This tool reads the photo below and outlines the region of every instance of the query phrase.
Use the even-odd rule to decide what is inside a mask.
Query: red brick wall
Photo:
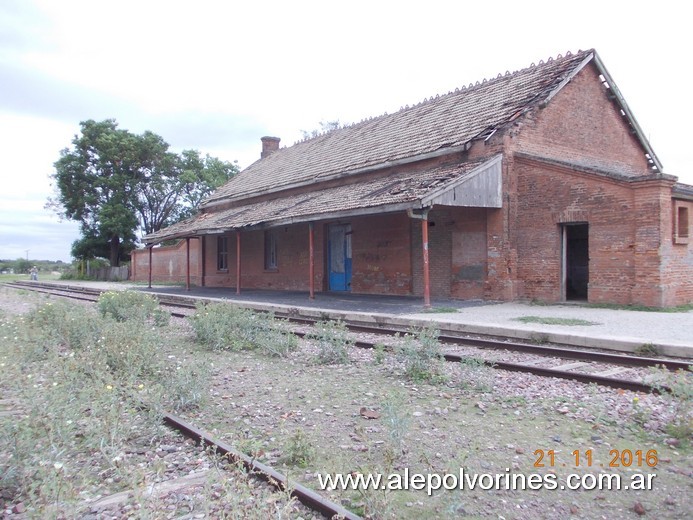
[[[486,208],[435,207],[429,213],[428,223],[429,251],[429,263],[431,290],[431,296],[441,298],[449,297],[463,299],[484,297],[487,277],[487,212]],[[423,295],[423,261],[421,220],[411,220],[412,245],[411,250],[413,281],[413,294],[419,296]]]
[[[635,179],[651,174],[643,150],[591,65],[587,66],[546,105],[518,118],[508,132],[499,132],[487,142],[476,141],[468,152],[399,168],[431,167],[453,159],[468,160],[503,152],[503,209],[435,207],[429,214],[429,250],[432,297],[501,299],[532,298],[548,301],[561,300],[561,223],[586,222],[589,226],[590,281],[588,292],[589,301],[654,305],[673,305],[693,301],[693,245],[673,242],[675,210],[671,197],[671,179],[626,181],[580,171],[579,167],[605,170]],[[358,293],[423,295],[421,222],[401,213],[345,219],[352,227],[352,291]],[[264,231],[242,232],[242,287],[252,288],[308,290],[308,224],[276,228],[279,266],[274,272],[264,270]],[[216,237],[206,237],[204,276],[205,285],[236,286],[236,234],[229,236],[229,270],[217,271]],[[326,238],[328,221],[315,224],[315,289],[326,290]],[[155,266],[155,276],[181,279],[181,247],[162,253],[162,270]],[[132,276],[142,279],[146,253],[136,252]],[[579,165],[576,169],[549,164],[530,155]],[[689,215],[693,219],[693,202],[676,201],[689,207]],[[370,175],[386,175],[388,170]]]
[[[434,298],[446,298],[451,296],[452,248],[452,234],[451,230],[454,225],[454,221],[448,208],[434,208],[428,215],[429,266],[430,284],[430,295]],[[423,261],[422,224],[420,220],[412,220],[411,227],[412,246],[411,251],[413,278],[413,295],[423,296]]]
[[[524,281],[522,297],[552,302],[561,301],[561,224],[583,222],[589,225],[589,278],[588,299],[595,302],[630,303],[634,282],[634,221],[627,215],[633,212],[633,197],[631,188],[616,182],[597,179],[589,174],[583,174],[534,162],[515,159],[514,173],[517,179],[518,218],[513,224],[518,261],[517,276]]]
[[[650,173],[643,149],[614,102],[609,99],[607,89],[601,84],[597,70],[589,64],[561,90],[543,109],[538,108],[524,118],[520,118],[514,130],[515,135],[520,132],[517,148],[525,152],[609,170],[616,170],[629,175],[642,175]]]
[[[693,301],[691,276],[693,272],[692,256],[686,244],[678,250],[673,243],[670,181],[658,180],[629,183],[611,180],[533,161],[516,159],[514,171],[517,179],[518,218],[513,231],[518,259],[518,276],[523,282],[523,297],[552,302],[561,300],[561,223],[586,222],[589,226],[589,301],[656,306],[671,306]]]
[[[264,249],[265,231],[259,230],[241,232],[241,289],[249,288],[309,291],[309,237],[308,224],[298,224],[273,229],[277,239],[277,258],[278,266],[276,270],[265,270]],[[236,273],[237,245],[236,232],[228,233],[228,271],[218,271],[217,266],[217,236],[207,238],[205,285],[236,287]],[[323,290],[324,282],[324,274],[323,227],[315,224],[314,236],[315,252],[315,291]]]
[[[452,238],[451,297],[465,299],[484,298],[485,284],[487,277],[487,210],[483,208],[462,208],[456,211],[455,225],[452,229]]]
[[[407,295],[411,294],[412,278],[410,256],[411,245],[410,236],[410,220],[404,212],[351,219],[352,233],[352,293]]]
[[[622,117],[618,108],[609,100],[594,68],[588,65],[543,109],[537,109],[526,118],[521,118],[506,139],[506,153],[504,157],[504,206],[502,216],[489,214],[488,230],[489,252],[489,275],[487,297],[505,299],[518,297],[555,301],[561,300],[561,222],[588,222],[589,229],[590,279],[588,297],[592,302],[635,303],[649,305],[670,305],[691,301],[690,277],[691,271],[690,252],[671,247],[671,181],[666,179],[634,182],[617,181],[597,174],[579,172],[516,156],[515,152],[568,162],[588,168],[604,169],[634,179],[652,174],[639,143]]]
[[[186,256],[186,241],[182,240],[175,245],[162,247],[155,247],[152,252],[152,281],[159,283],[185,283],[187,263]],[[131,255],[131,281],[147,282],[149,277],[149,252],[146,248],[133,251]],[[200,285],[200,245],[198,239],[190,239],[190,266],[191,284]]]
[[[227,241],[228,263],[228,270],[222,271],[217,269],[218,240],[219,235],[215,235],[205,236],[204,241],[205,252],[204,255],[204,285],[214,287],[220,286],[229,287],[235,287],[236,273],[235,269],[236,249],[236,232],[226,233]]]
[[[693,302],[693,201],[679,200],[675,199],[665,206],[666,210],[662,216],[664,229],[663,234],[662,247],[663,275],[662,273],[663,301],[664,306],[673,306]],[[678,207],[688,208],[688,238],[675,236],[677,229]]]

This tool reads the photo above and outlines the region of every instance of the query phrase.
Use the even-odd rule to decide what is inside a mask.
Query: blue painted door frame
[[[352,265],[351,242],[351,227],[349,224],[329,225],[328,248],[329,291],[351,291],[351,286]]]

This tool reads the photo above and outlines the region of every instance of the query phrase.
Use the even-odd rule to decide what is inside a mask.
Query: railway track
[[[645,393],[667,391],[666,387],[651,384],[644,380],[650,367],[666,368],[671,371],[688,370],[691,362],[678,359],[647,357],[591,350],[583,350],[555,345],[540,345],[507,341],[500,338],[465,337],[441,329],[439,339],[448,349],[444,355],[445,360],[451,362],[461,362],[472,357],[482,360],[487,366],[508,371],[528,373],[539,376],[573,380],[580,382]],[[89,288],[30,282],[5,283],[9,287],[31,290],[64,297],[95,302],[103,291]],[[377,336],[401,334],[407,331],[401,328],[374,327],[370,325],[345,322],[352,332],[370,336]],[[159,297],[160,305],[172,308],[194,310],[197,306],[188,298],[173,298]],[[276,312],[276,316],[301,325],[313,325],[317,320],[298,316],[288,311],[284,313]],[[371,348],[381,341],[375,339],[358,339],[356,347]],[[184,317],[189,314],[172,311],[174,317]],[[509,358],[517,357],[518,353],[523,356],[522,362]],[[295,331],[297,335],[302,336],[303,332]],[[475,349],[473,353],[468,352],[470,348]],[[454,352],[461,349],[467,352]]]
[[[268,466],[257,461],[222,441],[216,439],[206,432],[199,429],[175,415],[164,412],[162,419],[164,424],[184,437],[193,441],[209,449],[214,453],[232,462],[236,465],[242,465],[246,471],[262,480],[274,489],[283,492],[289,491],[290,495],[310,510],[320,514],[328,519],[337,518],[348,520],[361,520],[361,517],[353,513],[341,506],[325,498],[316,492],[293,481],[289,481],[288,477]],[[2,399],[0,403],[0,419],[21,416],[24,412],[20,402],[16,400]],[[121,492],[113,496],[106,496],[91,506],[99,508],[106,504],[116,503],[129,494]],[[142,403],[141,408],[147,408]],[[177,483],[175,478],[172,483]]]
[[[263,464],[236,450],[226,443],[215,439],[205,432],[184,421],[178,417],[171,414],[165,413],[163,417],[164,423],[187,437],[199,443],[212,448],[214,452],[244,466],[246,470],[258,476],[274,487],[282,491],[289,489],[293,497],[310,509],[321,514],[327,518],[342,518],[346,520],[360,520],[361,517],[326,499],[311,489],[294,482],[289,482],[288,478],[267,465]]]
[[[293,481],[283,474],[235,449],[225,442],[215,439],[211,435],[176,416],[165,412],[162,418],[164,424],[184,437],[208,448],[220,456],[226,458],[233,463],[242,465],[245,470],[259,478],[275,489],[284,492],[288,490],[291,496],[297,500],[307,508],[327,518],[338,518],[348,520],[361,520],[360,516],[329,500],[312,490]],[[103,292],[91,289],[75,288],[65,288],[46,285],[39,285],[17,284],[7,283],[7,287],[26,289],[56,296],[66,297],[83,301],[94,302],[98,301],[98,296]],[[20,402],[3,398],[0,402],[0,419],[9,417],[22,415],[23,411]],[[171,306],[181,306],[181,304],[170,302]],[[194,308],[194,306],[183,305]]]

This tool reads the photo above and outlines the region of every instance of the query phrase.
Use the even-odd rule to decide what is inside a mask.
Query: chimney
[[[261,159],[266,157],[279,149],[280,138],[276,137],[266,136],[261,138],[262,146]]]

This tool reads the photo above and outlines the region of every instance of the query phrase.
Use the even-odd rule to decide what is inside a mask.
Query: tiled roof
[[[552,59],[513,73],[507,73],[496,78],[427,100],[417,105],[333,131],[279,150],[251,165],[214,193],[207,202],[223,199],[234,200],[258,194],[281,190],[297,184],[306,184],[395,161],[462,145],[513,120],[525,110],[539,104],[588,60],[594,56],[594,51],[590,50]]]
[[[309,192],[285,196],[270,200],[242,205],[221,211],[208,211],[144,237],[147,243],[155,243],[169,239],[250,227],[261,224],[282,225],[294,222],[304,222],[328,213],[368,212],[390,209],[397,205],[402,204],[412,207],[425,196],[460,182],[473,175],[485,163],[494,161],[486,159],[418,171],[408,171],[366,181],[356,182],[335,187],[319,189]]]
[[[680,196],[688,198],[693,198],[693,185],[689,185],[684,183],[679,182],[674,185],[672,190],[674,194]]]

